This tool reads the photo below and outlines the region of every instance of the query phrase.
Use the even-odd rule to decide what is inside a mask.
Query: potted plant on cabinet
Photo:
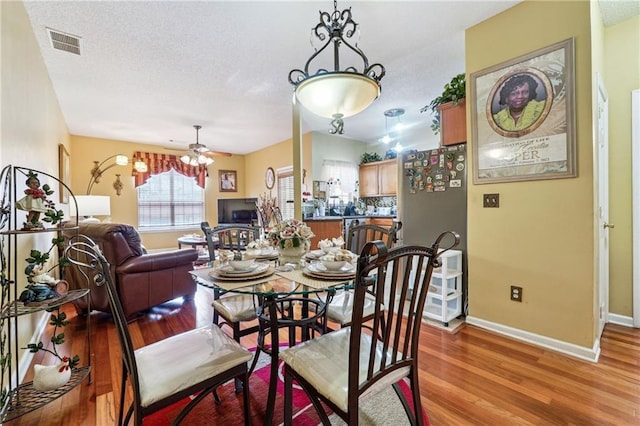
[[[427,105],[419,111],[424,112],[430,111],[433,115],[433,119],[431,127],[435,134],[441,133],[441,145],[448,145],[466,142],[466,77],[464,72],[453,77],[452,80],[444,85],[444,89],[441,95],[435,98]]]

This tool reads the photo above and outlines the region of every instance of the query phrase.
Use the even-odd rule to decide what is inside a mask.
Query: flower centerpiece
[[[311,229],[305,223],[295,219],[289,219],[281,222],[268,229],[267,238],[271,245],[277,249],[280,255],[280,260],[282,264],[289,263],[299,264],[301,257],[309,250],[311,238],[315,236]]]

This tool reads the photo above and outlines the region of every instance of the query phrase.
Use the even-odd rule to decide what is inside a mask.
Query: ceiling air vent
[[[47,30],[52,47],[56,49],[80,55],[80,37],[69,34],[64,33],[47,27]]]

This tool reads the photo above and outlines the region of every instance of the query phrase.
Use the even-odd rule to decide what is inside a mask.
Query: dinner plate
[[[264,263],[255,263],[247,270],[241,270],[235,269],[230,265],[225,265],[218,268],[217,270],[220,276],[242,276],[242,277],[258,275],[258,274],[262,273],[268,269],[269,265]]]
[[[333,271],[326,270],[322,264],[311,264],[304,268],[303,273],[310,276],[322,278],[327,279],[331,279],[350,278],[355,277],[356,269],[353,265],[348,264],[351,268],[344,267],[339,270]]]
[[[247,281],[255,279],[267,277],[273,275],[276,269],[272,266],[265,264],[266,268],[264,270],[262,267],[260,272],[253,271],[249,273],[242,274],[238,274],[222,275],[220,268],[213,270],[209,272],[209,276],[217,280],[224,281]]]
[[[325,254],[323,250],[311,250],[313,251],[309,251],[305,256],[306,259],[311,260],[315,260],[319,259],[319,257],[324,255]]]

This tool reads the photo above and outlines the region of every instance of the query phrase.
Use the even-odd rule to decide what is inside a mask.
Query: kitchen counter
[[[396,215],[352,215],[350,216],[315,216],[311,218],[304,219],[304,221],[316,221],[335,220],[352,219],[375,218],[389,218],[393,219],[396,218]]]

